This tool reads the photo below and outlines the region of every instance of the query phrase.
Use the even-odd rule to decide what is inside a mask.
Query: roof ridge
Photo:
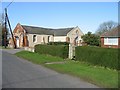
[[[54,29],[50,28],[39,27],[35,26],[21,25],[28,33],[35,34],[45,34],[50,35],[63,36],[68,35],[66,34],[75,28],[75,27],[61,28]]]
[[[32,27],[38,28],[49,29],[55,30],[60,29],[71,29],[76,27],[70,27],[64,28],[60,27],[62,28],[48,28],[36,26],[32,26],[26,25],[22,25],[20,26]]]

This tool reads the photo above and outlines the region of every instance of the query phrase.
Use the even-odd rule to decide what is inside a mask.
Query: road
[[[44,66],[34,64],[26,60],[18,58],[18,57],[12,54],[16,53],[14,51],[4,50],[2,52],[2,88],[98,88],[97,86],[81,80],[81,79],[68,75],[59,73],[50,69],[43,67]]]

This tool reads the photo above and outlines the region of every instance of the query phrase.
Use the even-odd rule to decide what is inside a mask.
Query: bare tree
[[[118,26],[118,24],[117,23],[112,21],[107,21],[109,22],[105,22],[99,25],[99,27],[95,33],[95,34],[100,35],[104,33],[105,32],[110,31],[114,28]]]

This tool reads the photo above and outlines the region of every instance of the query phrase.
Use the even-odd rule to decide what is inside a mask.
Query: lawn
[[[63,64],[54,64],[44,65],[46,66],[57,71],[62,72],[60,73],[65,73],[73,75],[79,77],[84,80],[88,81],[89,82],[97,85],[104,88],[117,88],[118,86],[118,72],[113,70],[110,70],[99,67],[89,66],[88,64],[72,61],[68,61],[67,63]]]
[[[28,60],[34,63],[39,64],[44,64],[50,62],[63,61],[63,59],[58,57],[54,57],[50,55],[42,55],[44,54],[41,55],[37,53],[30,52],[26,51],[22,51],[15,54],[17,55],[17,56]]]
[[[97,85],[101,87],[108,88],[117,88],[118,86],[118,71],[117,71],[110,69],[106,69],[101,67],[89,65],[84,63],[82,63],[78,61],[76,61],[66,60],[66,62],[62,64],[44,64],[47,62],[58,62],[65,61],[62,58],[50,56],[51,55],[40,55],[36,53],[26,51],[23,51],[16,53],[17,56],[28,60],[34,63],[43,65],[44,66],[48,67],[57,71],[61,73],[64,73],[79,77],[80,78],[89,82]]]

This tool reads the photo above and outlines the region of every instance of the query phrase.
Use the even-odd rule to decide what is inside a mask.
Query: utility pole
[[[6,16],[5,18],[5,28],[3,29],[4,31],[3,30],[4,34],[4,45],[5,49],[6,47],[7,43],[6,45],[7,39],[6,41],[7,37],[7,27]]]
[[[11,27],[9,19],[7,13],[7,8],[5,8],[5,30],[7,31],[6,25],[7,27],[7,21],[9,26],[9,27],[12,37],[13,42],[14,44],[14,48],[16,48],[16,44],[14,38]],[[6,41],[5,39],[5,43],[6,44]],[[5,45],[5,47],[7,46]],[[6,32],[5,33],[6,35]]]

